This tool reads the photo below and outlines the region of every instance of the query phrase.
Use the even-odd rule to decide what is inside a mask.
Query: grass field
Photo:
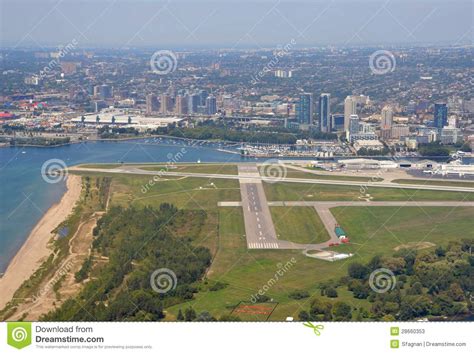
[[[368,260],[373,254],[389,255],[393,254],[395,247],[418,242],[430,242],[436,244],[446,244],[451,240],[462,238],[474,238],[474,208],[469,207],[346,207],[338,207],[330,210],[344,229],[351,241],[351,245],[346,245],[349,251],[356,253],[358,257]]]
[[[474,181],[452,181],[454,180],[448,181],[432,180],[426,179],[428,180],[410,179],[397,179],[392,181],[393,183],[406,184],[432,185],[446,186],[463,187],[474,188]]]
[[[366,182],[373,181],[373,182],[382,181],[384,178],[373,177],[375,178],[368,177],[344,175],[318,174],[296,170],[288,169],[287,168],[286,175],[287,178],[299,178],[312,179],[329,180],[333,180]],[[260,174],[263,174],[262,169]]]
[[[315,209],[311,207],[271,207],[270,209],[275,228],[279,239],[286,240],[298,243],[310,244],[311,243],[321,243],[326,241],[330,238]]]
[[[190,178],[184,177],[155,182],[151,176],[136,176],[114,175],[111,189],[112,195],[112,204],[117,205],[128,206],[132,205],[139,206],[151,205],[156,207],[165,202],[172,203],[179,208],[192,209],[216,209],[218,201],[240,201],[240,192],[238,180],[197,178]]]
[[[268,201],[297,201],[301,200],[306,201],[356,201],[360,199],[359,197],[369,194],[376,201],[444,201],[474,201],[474,193],[439,191],[387,188],[348,186],[313,184],[281,182],[276,183],[264,183],[264,187]]]

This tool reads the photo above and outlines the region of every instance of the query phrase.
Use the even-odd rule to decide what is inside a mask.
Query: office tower
[[[392,128],[391,130],[393,123],[393,111],[392,107],[388,106],[386,106],[382,109],[381,113],[380,132],[380,138],[387,140],[392,138]]]
[[[381,129],[386,130],[384,129],[389,129],[392,127],[393,121],[393,111],[392,107],[388,106],[386,106],[382,109],[381,114]]]
[[[179,95],[177,96],[176,97],[176,104],[175,111],[178,115],[182,115],[187,114],[188,110],[187,109],[187,96]]]
[[[198,113],[198,108],[200,104],[201,100],[200,96],[196,94],[193,94],[189,96],[188,107],[188,111],[191,115],[192,114]]]
[[[358,115],[354,114],[350,116],[349,121],[349,126],[348,131],[350,136],[355,135],[359,133],[359,119]]]
[[[443,127],[447,126],[447,122],[448,116],[447,107],[446,103],[435,103],[434,110],[434,126],[440,131]]]
[[[160,111],[162,114],[166,114],[170,111],[171,107],[171,97],[166,94],[162,94],[160,97],[160,105],[161,103]]]
[[[208,91],[204,90],[201,90],[199,94],[200,96],[200,106],[206,106],[206,100],[209,95]]]
[[[210,115],[215,115],[213,114],[217,113],[217,102],[215,97],[211,95],[207,97],[206,102],[206,106],[207,114]]]
[[[323,93],[320,95],[319,102],[319,128],[321,132],[329,133],[331,131],[330,106],[330,94],[328,93]]]
[[[313,125],[313,94],[309,93],[304,93],[300,95],[300,99],[298,104],[296,107],[296,114],[297,122],[301,125]]]
[[[100,87],[101,86],[97,85],[93,87],[93,95],[96,97],[98,97],[100,93]]]
[[[151,114],[154,112],[158,112],[159,108],[159,104],[158,100],[156,96],[152,94],[148,94],[146,97],[146,114]]]
[[[357,102],[351,96],[347,96],[344,102],[344,130],[347,131],[349,130],[349,127],[351,115],[355,115],[357,112],[356,113]]]
[[[99,98],[103,100],[106,99],[111,98],[112,96],[112,87],[104,84],[104,85],[99,86]]]

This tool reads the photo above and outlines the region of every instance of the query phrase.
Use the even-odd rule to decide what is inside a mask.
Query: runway
[[[238,167],[239,178],[241,176],[245,178],[239,179],[243,212],[244,216],[247,245],[248,249],[279,249],[279,244],[275,230],[259,173],[256,165],[244,165]]]

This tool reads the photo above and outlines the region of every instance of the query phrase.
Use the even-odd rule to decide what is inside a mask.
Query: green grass
[[[371,195],[375,201],[468,201],[474,201],[474,193],[421,190],[372,187],[345,186],[339,185],[305,184],[303,183],[277,182],[279,183],[264,183],[264,187],[268,201],[358,201],[360,196],[367,194]]]
[[[330,237],[328,234],[315,209],[311,207],[271,207],[270,210],[277,234],[279,239],[286,240],[298,243],[308,244],[313,243],[321,243],[327,241]]]
[[[406,184],[432,185],[446,186],[463,187],[474,188],[474,181],[449,181],[431,180],[427,179],[423,180],[417,179],[397,179],[392,181],[393,183]]]
[[[185,177],[168,180],[159,180],[155,182],[152,176],[136,176],[114,175],[111,189],[113,198],[111,202],[115,205],[127,206],[132,205],[139,207],[149,205],[157,207],[162,203],[172,203],[179,208],[192,209],[203,209],[207,210],[216,209],[218,201],[240,201],[240,192],[238,180],[197,178],[189,178]]]
[[[346,251],[355,253],[364,260],[369,260],[374,254],[387,255],[392,255],[396,247],[416,242],[430,242],[437,245],[445,245],[451,240],[463,238],[474,238],[474,208],[469,207],[346,207],[339,207],[330,209],[336,219],[344,229],[352,244],[337,247],[345,247]]]
[[[343,175],[319,174],[311,173],[310,171],[306,172],[298,170],[287,169],[286,174],[286,178],[302,178],[307,179],[330,180],[340,180],[364,182],[370,182],[368,181],[376,182],[383,181],[383,178],[375,177],[368,177]],[[261,174],[263,174],[262,171],[261,169]]]

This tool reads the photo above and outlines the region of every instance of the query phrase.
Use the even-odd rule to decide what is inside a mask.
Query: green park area
[[[286,240],[298,243],[309,244],[321,243],[326,241],[330,238],[314,207],[271,207],[270,209],[272,218],[278,238],[282,240]]]

